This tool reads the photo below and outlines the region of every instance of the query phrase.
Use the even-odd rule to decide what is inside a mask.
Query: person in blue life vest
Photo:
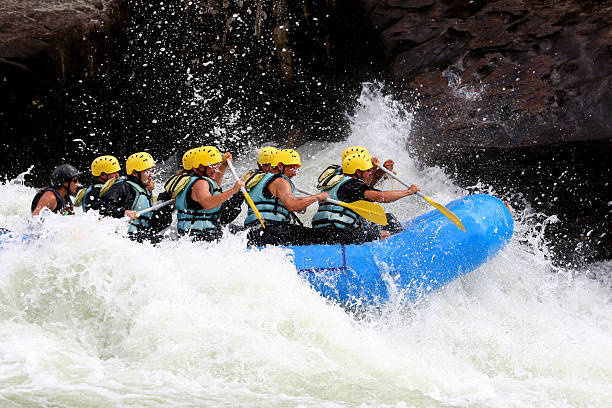
[[[104,155],[94,159],[91,165],[91,173],[94,178],[94,184],[89,186],[77,195],[77,206],[80,202],[84,212],[86,212],[90,209],[98,210],[100,205],[100,192],[103,186],[109,179],[118,178],[121,167],[117,158],[110,155]]]
[[[166,182],[164,186],[165,191],[169,193],[172,197],[176,197],[178,193],[185,185],[185,184],[194,173],[193,170],[192,160],[193,156],[201,147],[189,149],[185,152],[182,157],[182,168],[178,169],[175,174],[170,177]]]
[[[205,146],[196,150],[191,157],[191,162],[193,170],[189,180],[177,194],[175,203],[177,211],[177,228],[179,235],[188,235],[197,240],[211,241],[220,239],[223,234],[222,227],[227,225],[239,215],[243,198],[242,194],[237,194],[244,185],[244,180],[238,180],[231,189],[224,192],[220,186],[222,180],[228,166],[227,161],[232,159],[232,155],[228,152],[222,156],[219,150],[213,146]]]
[[[361,200],[384,203],[392,202],[417,192],[419,188],[415,185],[405,190],[397,190],[381,191],[371,186],[374,173],[374,167],[371,159],[366,152],[360,152],[347,155],[342,160],[342,176],[328,181],[324,186],[324,190],[332,198],[339,201],[350,203]],[[387,215],[394,225],[387,229],[381,229],[376,225],[366,220],[350,209],[331,203],[321,204],[312,221],[313,228],[319,231],[327,244],[356,244],[388,237],[391,232],[402,229],[401,224],[397,223],[391,215]]]
[[[149,208],[155,204],[152,192],[155,186],[153,178],[155,163],[152,156],[144,151],[129,156],[126,161],[126,169],[127,177],[107,181],[107,184],[113,183],[107,190],[101,193],[99,210],[101,215],[119,218],[126,216],[130,219],[128,231],[130,238],[140,241],[147,239],[156,242],[159,238],[156,234],[169,226],[172,220],[173,206],[170,205],[157,210],[148,212],[138,217],[137,212]],[[160,200],[165,200],[170,198],[169,194],[163,192],[160,196]]]
[[[245,186],[248,191],[258,183],[262,179],[265,174],[272,173],[276,173],[279,171],[277,169],[271,166],[272,158],[279,151],[274,147],[270,146],[266,146],[259,149],[257,157],[257,164],[258,168],[250,171],[245,174],[243,178],[245,181]]]
[[[266,173],[257,184],[251,188],[250,194],[267,227],[262,228],[253,211],[249,208],[245,222],[245,226],[249,227],[248,239],[251,245],[302,245],[316,243],[318,240],[312,229],[302,225],[294,212],[303,212],[312,204],[316,202],[322,203],[329,197],[325,192],[303,197],[294,197],[295,188],[291,180],[297,173],[301,165],[301,160],[297,151],[290,149],[283,149],[274,154],[271,165],[278,173]]]
[[[56,167],[53,171],[51,177],[51,185],[38,191],[33,200],[31,206],[31,211],[33,216],[37,216],[45,207],[53,212],[66,215],[74,214],[74,207],[70,195],[74,196],[80,186],[78,178],[82,173],[69,164],[63,164]]]
[[[319,188],[334,178],[341,178],[343,173],[342,170],[342,165],[329,165],[318,177],[319,184]],[[341,161],[347,156],[356,153],[362,153],[369,157],[374,164],[378,164],[379,160],[375,157],[371,157],[370,153],[366,147],[355,145],[347,148],[342,152]],[[369,185],[374,186],[382,179],[387,177],[386,173],[381,169],[375,168],[369,181]],[[391,158],[382,163],[384,167],[390,171],[394,171],[394,162]]]

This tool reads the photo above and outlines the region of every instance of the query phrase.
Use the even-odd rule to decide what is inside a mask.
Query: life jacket
[[[292,219],[292,214],[277,197],[266,198],[263,193],[265,188],[275,179],[281,177],[289,181],[291,188],[292,194],[294,194],[295,188],[291,180],[282,174],[276,174],[266,173],[256,185],[252,187],[249,193],[256,207],[259,211],[264,221],[269,221],[275,223],[289,223]],[[253,226],[259,223],[259,221],[252,209],[249,206],[247,216],[244,222],[244,226]]]
[[[247,191],[249,191],[256,185],[260,182],[267,173],[264,172],[258,169],[246,173],[243,179],[245,179],[245,187]]]
[[[329,189],[341,181],[342,181],[344,176],[342,172],[342,167],[339,165],[330,165],[319,175],[318,180],[317,188],[321,190],[325,190]]]
[[[84,193],[81,204],[83,211],[86,212],[90,208],[92,203],[99,200],[100,195],[100,191],[104,184],[95,184],[88,187],[87,188]],[[92,192],[95,188],[98,191]],[[78,206],[78,201],[77,204]]]
[[[128,183],[132,187],[136,194],[136,196],[130,208],[130,210],[140,211],[149,208],[154,205],[154,200],[152,194],[147,190],[137,183],[126,179],[115,179],[114,184],[121,183]],[[128,233],[135,233],[144,228],[148,227],[150,219],[153,215],[152,211],[140,215],[136,220],[130,221],[128,229]]]
[[[222,191],[217,182],[207,177],[203,177],[192,175],[187,184],[178,194],[175,201],[175,207],[177,210],[177,230],[180,235],[188,234],[196,235],[202,232],[212,232],[219,228],[218,223],[219,213],[221,205],[209,210],[204,209],[201,205],[193,200],[189,197],[193,184],[199,180],[206,180],[209,184],[211,195],[219,195]]]
[[[164,187],[165,191],[169,193],[172,197],[176,197],[187,185],[190,179],[194,174],[185,172],[185,173],[178,174],[174,175],[165,183]]]
[[[74,207],[72,202],[69,196],[63,197],[54,189],[50,187],[46,187],[40,190],[39,190],[33,199],[31,206],[31,213],[35,209],[42,195],[49,191],[51,191],[55,196],[57,203],[55,208],[52,212],[64,215],[70,215],[74,214]]]
[[[312,220],[312,227],[317,228],[327,227],[331,226],[342,229],[348,226],[361,227],[362,223],[362,217],[350,209],[328,202],[319,205],[318,210]],[[339,201],[338,195],[338,191],[340,187],[352,179],[350,176],[343,176],[343,179],[325,191],[332,199]]]

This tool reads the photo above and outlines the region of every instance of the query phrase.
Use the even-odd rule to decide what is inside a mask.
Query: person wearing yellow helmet
[[[318,178],[318,187],[321,189],[330,188],[341,179],[343,174],[342,169],[342,165],[336,165],[329,165],[320,175]],[[363,146],[354,145],[347,148],[342,152],[341,159],[344,160],[346,156],[357,153],[365,155],[375,166],[379,161],[377,157],[371,157],[368,149]],[[387,177],[383,170],[377,168],[373,170],[372,174],[367,183],[372,186],[376,185],[381,179]],[[394,161],[391,159],[387,159],[382,166],[391,171],[393,171],[394,165]]]
[[[129,217],[130,223],[128,230],[130,237],[140,241],[144,239],[153,239],[156,233],[166,228],[171,222],[172,206],[167,206],[154,212],[150,211],[138,217],[137,212],[151,207],[154,203],[152,192],[155,186],[153,178],[155,162],[152,156],[146,152],[138,152],[129,156],[126,161],[126,168],[127,178],[119,179],[107,190],[100,195],[100,215],[111,216],[116,218]]]
[[[261,148],[258,152],[257,161],[259,170],[264,173],[274,173],[277,171],[271,165],[272,160],[274,156],[278,151],[278,149],[274,147],[270,146],[266,146]]]
[[[94,159],[91,165],[91,173],[94,178],[94,183],[85,189],[82,196],[81,205],[84,212],[86,212],[90,209],[99,209],[100,197],[100,192],[104,184],[110,179],[119,177],[119,172],[121,168],[118,160],[116,157],[109,155],[104,155]],[[77,197],[77,206],[79,201]]]
[[[74,214],[74,207],[70,197],[75,195],[77,190],[80,186],[78,178],[82,173],[69,164],[63,164],[56,167],[53,171],[51,177],[51,185],[38,191],[33,200],[31,206],[31,211],[33,216],[37,216],[45,207],[53,212],[65,215],[69,215]]]
[[[258,168],[250,171],[245,174],[243,178],[245,181],[245,186],[248,191],[260,182],[263,178],[265,174],[270,173],[275,173],[278,171],[271,166],[271,162],[274,155],[279,150],[274,147],[270,146],[266,146],[259,149],[257,157],[257,162]]]
[[[363,200],[385,203],[392,202],[409,195],[416,193],[419,189],[416,185],[412,185],[408,190],[399,190],[381,191],[371,186],[374,171],[374,167],[369,153],[363,151],[345,155],[342,162],[342,178],[333,185],[325,190],[332,199],[348,203]],[[401,230],[401,224],[397,223],[389,213],[388,217],[391,221],[389,228],[380,230],[373,224],[369,222],[350,209],[331,203],[323,203],[319,208],[312,220],[313,229],[321,231],[321,235],[326,237],[326,243],[344,244],[361,243],[388,237],[390,230]]]
[[[182,157],[182,167],[176,171],[176,173],[169,178],[164,185],[164,190],[174,197],[184,188],[190,177],[194,174],[193,169],[192,161],[194,154],[203,147],[198,147],[187,150]]]
[[[237,194],[244,185],[244,180],[237,181],[231,189],[223,192],[220,185],[227,166],[227,160],[232,160],[232,155],[228,152],[222,155],[215,146],[204,146],[196,151],[191,158],[193,171],[188,182],[176,196],[177,222],[177,228],[179,235],[190,235],[193,239],[210,241],[222,238],[222,227],[235,219],[240,212],[243,199],[242,194]]]
[[[271,166],[276,169],[278,173],[267,173],[256,186],[251,189],[251,198],[266,223],[266,229],[260,229],[259,221],[250,207],[245,222],[245,226],[250,227],[248,238],[251,244],[256,245],[272,244],[277,245],[308,244],[317,242],[317,238],[313,234],[312,229],[303,226],[293,212],[303,212],[312,204],[316,202],[324,202],[328,197],[327,193],[321,193],[304,197],[294,197],[295,187],[291,180],[296,174],[302,162],[297,151],[290,149],[283,149],[275,153],[271,162]]]

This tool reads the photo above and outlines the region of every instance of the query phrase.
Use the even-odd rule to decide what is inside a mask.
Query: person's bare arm
[[[194,183],[189,197],[200,204],[206,211],[217,207],[241,190],[239,189],[244,186],[244,182],[241,180],[237,181],[231,189],[216,195],[212,195],[209,188],[209,183],[205,180],[199,180]]]
[[[411,185],[410,189],[402,190],[397,190],[381,191],[369,190],[365,191],[364,195],[366,199],[376,202],[386,203],[393,202],[404,197],[411,195],[415,193],[420,190],[416,185]]]
[[[48,208],[52,211],[56,209],[57,203],[55,196],[52,191],[46,191],[40,198],[35,208],[32,212],[33,216],[39,215],[43,208]]]
[[[281,178],[276,178],[268,187],[270,193],[278,198],[289,211],[296,212],[304,211],[309,206],[315,202],[324,202],[329,197],[327,193],[323,192],[313,195],[302,197],[295,197],[292,192],[289,182],[285,179]]]

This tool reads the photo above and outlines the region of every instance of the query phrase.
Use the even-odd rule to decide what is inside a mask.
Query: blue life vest
[[[320,205],[312,220],[312,226],[315,228],[319,228],[332,226],[341,229],[349,226],[360,227],[362,223],[362,218],[352,210],[330,202],[326,202]],[[329,189],[324,191],[334,200],[340,201],[337,194],[340,187],[353,178],[345,175],[342,180]]]
[[[98,188],[98,194],[93,196],[91,196],[91,201],[95,201],[99,199],[99,192],[101,188],[102,188],[104,184],[95,184],[90,186],[86,189],[86,190],[83,196],[82,203],[81,205],[84,212],[88,212],[87,211],[91,205],[88,206],[87,203],[91,193],[94,188]]]
[[[120,179],[115,182],[116,183],[126,182],[134,189],[136,196],[130,210],[140,211],[151,207],[154,203],[151,193],[140,185],[132,181],[124,179]],[[128,231],[128,233],[134,233],[149,226],[149,221],[153,215],[152,210],[138,217],[136,220],[130,221]]]
[[[191,176],[187,184],[178,194],[175,201],[175,207],[177,210],[177,230],[180,235],[189,234],[196,235],[202,232],[211,232],[219,229],[218,220],[221,205],[209,210],[204,209],[200,204],[189,198],[193,184],[199,180],[206,180],[209,184],[209,188],[213,196],[221,193],[222,191],[217,182],[207,177]]]
[[[38,191],[33,200],[31,206],[31,211],[34,211],[42,195],[48,191],[51,191],[55,196],[57,202],[56,207],[52,212],[64,215],[70,215],[74,214],[74,209],[73,204],[69,196],[63,197],[54,189],[50,187],[46,187]]]
[[[291,213],[277,197],[265,198],[263,193],[265,188],[275,179],[281,177],[289,181],[293,195],[295,188],[291,180],[285,176],[280,174],[275,174],[267,173],[256,185],[252,187],[249,193],[256,207],[259,211],[264,221],[268,221],[276,223],[289,223],[291,220]],[[259,224],[259,220],[249,205],[247,216],[244,222],[244,226],[254,226]]]

